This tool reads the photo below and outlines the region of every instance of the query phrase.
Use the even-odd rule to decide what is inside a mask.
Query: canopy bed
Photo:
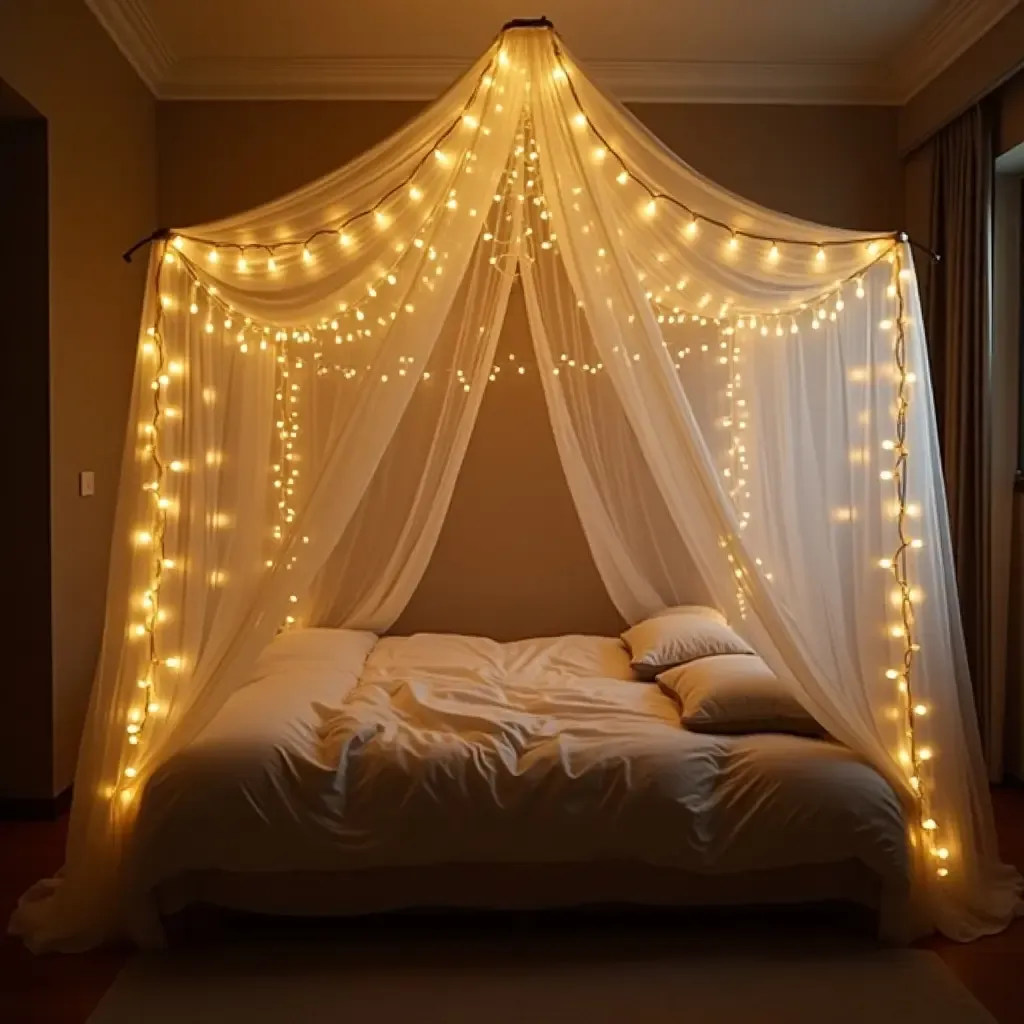
[[[513,23],[443,97],[373,151],[304,189],[233,219],[154,235],[118,504],[104,640],[78,770],[65,872],[26,894],[11,924],[33,949],[79,949],[118,935],[159,942],[159,914],[201,899],[254,909],[349,912],[420,903],[515,905],[530,877],[534,902],[612,898],[668,902],[844,896],[877,908],[886,932],[904,938],[935,928],[962,940],[1002,928],[1019,905],[1020,877],[998,861],[964,653],[912,248],[902,233],[853,234],[776,214],[722,190],[681,162],[589,80],[548,23]],[[620,640],[569,636],[509,644],[455,636],[384,637],[423,577],[488,383],[513,278],[521,277],[536,358],[559,455],[598,572],[630,631]],[[695,694],[742,691],[739,720]],[[740,721],[758,699],[786,712],[779,721]],[[676,647],[659,662],[657,643],[669,620]]]

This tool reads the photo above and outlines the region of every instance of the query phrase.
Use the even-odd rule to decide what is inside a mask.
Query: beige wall
[[[903,198],[897,144],[898,112],[894,107],[849,107],[637,104],[632,109],[666,143],[700,171],[730,189],[793,214],[839,226],[865,230],[897,228],[902,222]],[[393,131],[422,107],[416,102],[207,102],[166,102],[158,104],[159,208],[162,223],[181,226],[223,216],[272,198],[338,166]],[[265,155],[254,159],[252,146]]]
[[[434,558],[413,600],[395,627],[396,631],[447,630],[484,633],[502,638],[570,631],[611,632],[621,627],[596,574],[561,471],[535,372],[520,378],[501,377],[488,391]],[[635,108],[639,116],[685,159],[726,187],[793,214],[858,229],[894,228],[901,224],[902,188],[897,148],[897,114],[893,109],[650,105]],[[409,103],[185,102],[159,104],[160,222],[177,227],[230,214],[273,197],[337,166],[398,126],[419,108]],[[500,356],[528,357],[530,343],[520,296],[515,293],[499,347]]]
[[[71,780],[101,634],[110,536],[144,280],[144,260],[130,267],[121,262],[120,252],[156,223],[156,160],[154,100],[81,0],[0,0],[0,76],[48,119],[50,223],[50,394],[52,597],[52,681],[44,679],[5,679],[4,686],[52,688],[53,740],[49,793],[10,793],[19,796],[45,796],[61,791]],[[96,471],[96,497],[84,499],[77,497],[77,472],[83,468]],[[0,794],[10,791],[12,780],[0,780]],[[43,445],[38,458],[48,457]]]

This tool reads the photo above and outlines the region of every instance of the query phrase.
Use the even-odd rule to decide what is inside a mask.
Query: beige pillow
[[[680,718],[684,727],[695,732],[733,734],[776,732],[818,736],[823,735],[823,730],[794,697],[791,691],[768,667],[759,656],[747,654],[732,654],[707,658],[676,667],[659,674],[658,683],[667,692],[677,698],[681,706]]]
[[[668,610],[635,625],[620,636],[630,649],[632,669],[642,681],[652,681],[662,671],[697,659],[720,654],[753,654],[750,646],[727,625],[721,612],[688,605],[685,609]]]

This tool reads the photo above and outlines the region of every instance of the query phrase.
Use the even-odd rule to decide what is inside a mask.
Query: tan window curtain
[[[991,619],[991,270],[994,143],[991,117],[983,105],[977,105],[941,131],[929,144],[932,149],[931,241],[943,259],[932,271],[925,298],[925,312],[944,472],[964,631],[986,759],[991,778],[1001,778],[1006,686],[992,677],[989,623]]]

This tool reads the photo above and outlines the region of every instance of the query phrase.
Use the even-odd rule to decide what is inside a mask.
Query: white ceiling
[[[1020,0],[541,0],[544,14],[552,19],[572,53],[619,98],[665,101],[839,103],[902,103],[926,84],[1007,13]],[[521,0],[386,0],[376,3],[324,0],[86,0],[156,95],[165,98],[424,98],[435,95],[484,49],[505,20],[539,13],[523,9]]]

